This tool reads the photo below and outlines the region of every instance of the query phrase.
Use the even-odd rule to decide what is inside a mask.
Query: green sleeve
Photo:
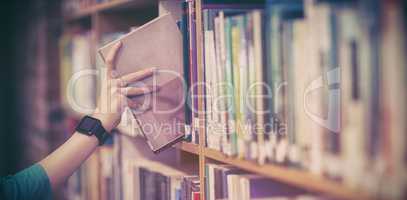
[[[45,171],[41,165],[36,164],[18,173],[13,176],[9,176],[4,178],[0,178],[0,195],[6,200],[52,200],[52,193],[50,184],[49,179]]]

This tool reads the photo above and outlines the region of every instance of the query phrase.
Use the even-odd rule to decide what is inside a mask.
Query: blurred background
[[[0,110],[0,176],[13,174],[39,161],[59,146],[70,136],[83,113],[78,113],[71,108],[66,97],[67,83],[73,72],[87,68],[96,69],[104,64],[95,52],[98,48],[164,13],[172,12],[181,23],[184,14],[183,2],[194,2],[192,9],[202,8],[204,15],[194,23],[202,26],[201,31],[203,63],[209,61],[205,58],[211,52],[205,50],[217,45],[209,43],[204,32],[216,29],[211,21],[218,16],[250,15],[253,10],[261,10],[261,47],[263,64],[256,73],[262,74],[259,79],[271,85],[277,81],[286,81],[291,85],[283,93],[283,103],[265,102],[261,109],[271,109],[273,114],[257,117],[255,121],[277,121],[282,125],[287,125],[287,136],[275,137],[265,132],[264,140],[251,135],[247,142],[254,145],[259,154],[245,156],[229,155],[221,143],[207,138],[215,138],[208,129],[203,139],[196,128],[188,140],[159,155],[152,154],[143,140],[134,129],[134,122],[125,120],[119,127],[117,135],[104,147],[100,148],[68,182],[54,193],[55,199],[134,199],[132,195],[141,188],[159,186],[146,183],[140,187],[126,177],[136,176],[132,170],[143,168],[183,178],[176,184],[182,192],[181,185],[187,182],[191,188],[187,191],[201,194],[190,199],[241,198],[224,195],[209,191],[222,179],[218,179],[216,173],[227,173],[223,168],[239,169],[267,180],[260,185],[286,192],[272,194],[287,199],[294,199],[305,193],[305,198],[326,199],[402,199],[406,197],[407,135],[407,88],[406,41],[407,3],[401,0],[331,0],[203,1],[159,0],[16,0],[1,3],[1,87]],[[341,89],[341,96],[335,97],[339,107],[333,114],[331,127],[317,128],[309,115],[304,114],[302,96],[311,82],[334,68],[339,67],[340,81],[335,85],[323,86],[327,90],[337,87]],[[93,108],[96,100],[98,79],[85,79],[76,91],[77,100],[86,107]],[[310,105],[312,112],[323,112],[323,120],[327,120],[329,100],[326,91],[310,97],[319,102]],[[263,159],[261,147],[274,153],[277,143],[288,143],[295,151],[293,158],[283,151],[283,161],[275,160],[272,153],[264,153]],[[210,69],[206,63],[195,69],[200,73]],[[174,196],[167,197],[150,196],[149,199],[178,199]],[[307,132],[319,132],[321,142]],[[274,20],[281,20],[286,25],[276,26]],[[321,45],[314,51],[311,43]],[[147,164],[140,166],[141,159],[146,160]],[[315,148],[322,152],[318,158]],[[256,29],[247,25],[249,32]],[[322,81],[329,82],[329,76]],[[312,61],[307,58],[315,56]]]
[[[11,174],[25,167],[43,157],[52,149],[63,141],[62,129],[52,131],[53,128],[62,122],[61,109],[59,105],[59,92],[58,77],[51,74],[58,74],[58,39],[62,29],[62,21],[59,2],[51,1],[34,1],[30,2],[18,1],[3,2],[1,7],[2,19],[4,26],[1,32],[2,37],[6,38],[1,48],[3,64],[2,76],[1,93],[1,125],[3,129],[1,136],[1,175]],[[60,138],[51,138],[55,136]]]

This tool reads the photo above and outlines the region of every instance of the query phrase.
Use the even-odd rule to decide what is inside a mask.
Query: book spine
[[[188,22],[189,44],[189,56],[190,54],[189,61],[190,68],[191,92],[191,96],[192,118],[191,124],[192,128],[192,132],[194,140],[193,143],[196,143],[199,133],[198,134],[199,127],[196,126],[199,124],[198,113],[198,84],[197,80],[198,76],[197,69],[197,64],[196,37],[195,4],[195,0],[188,0]]]
[[[209,107],[208,100],[209,88],[207,83],[208,77],[207,62],[207,47],[206,40],[207,40],[206,36],[206,32],[208,29],[208,21],[209,11],[207,10],[202,10],[202,19],[203,27],[202,29],[203,41],[202,45],[203,47],[203,87],[202,91],[204,96],[204,123],[204,127],[205,137],[204,146],[207,146],[207,136],[209,131],[208,130],[208,113],[211,109]]]
[[[231,48],[232,54],[233,76],[234,95],[235,119],[235,127],[234,140],[232,146],[232,154],[234,155],[238,155],[241,142],[241,138],[240,136],[242,132],[241,129],[241,118],[240,105],[241,107],[240,98],[240,67],[239,63],[240,43],[240,30],[238,26],[238,17],[235,17],[231,19],[231,44],[232,42]]]
[[[255,80],[254,84],[255,92],[257,98],[254,99],[255,105],[255,126],[254,131],[257,141],[257,150],[258,154],[257,156],[259,165],[265,163],[265,148],[264,143],[265,125],[264,115],[265,111],[264,98],[264,81],[263,57],[263,24],[262,20],[263,14],[260,10],[256,10],[252,12],[253,18],[253,42],[254,54],[255,76]]]
[[[222,113],[223,118],[222,125],[222,133],[220,143],[220,147],[222,152],[228,155],[230,150],[229,145],[230,139],[229,135],[230,129],[229,121],[231,116],[230,117],[229,108],[230,110],[229,100],[232,96],[228,96],[228,91],[230,86],[228,80],[228,70],[226,54],[226,45],[225,22],[225,17],[223,11],[219,11],[218,14],[219,28],[218,35],[220,47],[220,59],[222,74],[222,80],[221,84],[222,90]]]
[[[247,50],[246,55],[247,53],[247,70],[246,97],[246,103],[245,107],[246,113],[246,132],[245,139],[246,147],[247,151],[244,157],[249,160],[257,160],[257,142],[256,135],[254,130],[255,126],[255,116],[256,108],[254,95],[257,93],[255,93],[256,71],[254,49],[254,32],[253,34],[254,26],[253,11],[249,11],[251,12],[246,13],[246,19],[247,17],[245,29],[247,41],[246,46]]]
[[[227,139],[225,143],[224,152],[228,155],[232,155],[232,145],[234,142],[234,136],[236,132],[235,123],[235,116],[234,93],[233,73],[232,58],[232,52],[231,29],[231,25],[230,18],[225,18],[224,32],[225,38],[225,75],[226,73],[225,79],[227,86],[226,92],[227,100],[228,122],[228,126]]]
[[[236,90],[236,98],[237,136],[237,158],[243,158],[246,151],[245,137],[246,135],[246,112],[245,108],[246,102],[246,96],[247,70],[247,62],[246,43],[247,43],[245,31],[246,17],[245,15],[241,15],[236,18],[236,24],[234,34],[236,38],[233,44],[235,47],[234,57],[236,57],[234,67],[237,71],[235,74],[237,75],[235,80]]]
[[[185,89],[185,96],[186,94],[185,103],[185,127],[186,125],[185,132],[187,141],[191,141],[191,128],[190,128],[192,120],[191,101],[191,97],[189,93],[191,87],[190,72],[190,60],[189,39],[189,33],[188,24],[189,20],[188,11],[189,13],[188,7],[188,3],[189,2],[185,1],[181,3],[182,8],[181,25],[181,29],[183,41],[183,61],[184,77],[186,86]]]
[[[240,50],[239,55],[240,77],[240,104],[241,120],[240,124],[241,130],[239,138],[240,138],[240,151],[238,157],[241,158],[248,158],[250,153],[249,144],[251,134],[249,129],[249,118],[250,112],[249,114],[248,106],[250,102],[248,98],[248,86],[250,78],[249,68],[250,66],[248,55],[249,53],[249,40],[247,31],[248,21],[248,14],[243,14],[239,24],[240,34]]]
[[[207,126],[208,130],[207,139],[209,149],[210,148],[214,148],[214,134],[216,127],[216,111],[214,99],[216,92],[214,77],[214,73],[216,64],[215,65],[214,44],[214,35],[213,31],[207,31],[206,34],[206,51],[207,61],[208,61],[206,65],[207,74],[209,78],[208,81],[208,107],[212,110],[209,110],[207,114],[208,120]]]
[[[214,87],[216,92],[214,100],[215,100],[216,112],[215,111],[217,121],[216,122],[218,125],[216,129],[216,132],[214,132],[215,149],[219,151],[221,150],[221,142],[224,130],[225,119],[224,112],[224,107],[223,102],[224,104],[223,83],[223,64],[221,60],[221,56],[220,25],[220,20],[218,16],[214,18],[214,31],[215,59],[216,66],[215,75],[215,83]]]
[[[406,70],[407,62],[403,52],[406,52],[407,45],[405,35],[407,28],[406,24],[407,16],[405,11],[404,14],[404,26],[403,21],[400,17],[403,9],[400,5],[389,3],[386,7],[383,21],[388,25],[383,28],[381,37],[380,52],[383,57],[382,62],[383,62],[381,74],[382,82],[382,88],[389,88],[385,90],[381,90],[382,118],[385,119],[381,126],[381,135],[383,141],[381,146],[382,158],[386,163],[386,176],[391,176],[396,174],[397,178],[387,180],[388,184],[382,190],[389,199],[400,199],[405,198],[405,189],[399,186],[393,191],[395,185],[403,185],[406,181],[406,144],[407,140],[406,135],[407,127],[405,121],[407,117],[407,108],[404,103],[407,99],[407,93],[404,87],[407,83]],[[407,3],[404,1],[404,11]],[[399,148],[403,146],[405,148]]]

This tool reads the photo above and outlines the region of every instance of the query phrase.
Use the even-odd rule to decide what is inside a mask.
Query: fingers
[[[134,96],[147,94],[153,92],[157,90],[157,87],[153,88],[147,87],[127,87],[122,89],[124,95],[129,96]]]
[[[122,42],[120,41],[115,44],[114,44],[112,48],[108,54],[105,60],[106,65],[108,74],[110,76],[112,76],[112,70],[114,69],[115,65],[115,60],[118,52],[122,45]]]
[[[120,78],[121,82],[121,87],[124,87],[128,85],[129,83],[141,80],[153,75],[156,70],[156,68],[149,68],[136,72],[125,75]]]
[[[130,99],[127,99],[127,107],[129,107],[131,109],[132,113],[136,115],[141,114],[147,111],[152,109],[152,106],[150,105],[145,105],[138,103],[137,103],[134,101]]]

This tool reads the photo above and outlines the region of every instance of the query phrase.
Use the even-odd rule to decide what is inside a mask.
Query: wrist
[[[116,123],[115,120],[112,120],[112,117],[107,114],[95,113],[94,113],[90,116],[99,120],[100,120],[101,123],[104,129],[109,133],[110,133],[113,128],[114,128]]]

